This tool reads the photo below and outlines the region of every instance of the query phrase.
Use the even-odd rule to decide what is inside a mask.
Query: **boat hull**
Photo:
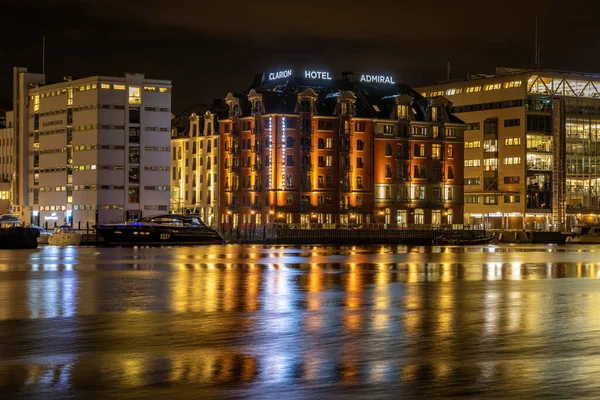
[[[589,236],[584,235],[580,236],[569,237],[566,239],[566,243],[575,244],[600,244],[600,236]]]
[[[38,245],[37,239],[39,235],[39,231],[37,229],[21,227],[12,227],[8,228],[0,228],[0,249],[36,249]]]
[[[81,239],[81,235],[76,233],[58,233],[56,234],[52,234],[48,239],[48,244],[52,246],[79,246]]]
[[[210,229],[197,229],[165,227],[143,226],[97,226],[96,230],[103,240],[103,244],[117,246],[150,246],[173,245],[193,245],[216,244],[223,244],[224,240],[217,231]]]

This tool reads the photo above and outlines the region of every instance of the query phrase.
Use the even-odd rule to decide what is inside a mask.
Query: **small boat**
[[[591,224],[589,225],[579,225],[574,228],[574,235],[566,238],[566,243],[577,244],[600,244],[600,224]]]
[[[102,224],[95,227],[97,232],[103,239],[105,244],[110,245],[188,245],[211,244],[221,244],[225,242],[219,232],[206,225],[197,214],[162,214],[143,218],[135,222],[116,224]]]
[[[35,229],[39,231],[39,235],[37,239],[37,243],[40,244],[48,244],[49,238],[52,234],[50,233],[43,228],[39,226],[30,223],[29,227]]]
[[[49,237],[48,242],[49,245],[58,246],[78,246],[80,243],[82,235],[75,232],[71,226],[67,225],[57,226]]]
[[[485,236],[468,234],[443,234],[433,239],[433,243],[437,245],[485,245],[491,243],[495,239],[494,235]]]

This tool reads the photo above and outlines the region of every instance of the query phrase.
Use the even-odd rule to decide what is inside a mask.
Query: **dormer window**
[[[311,112],[311,100],[309,99],[303,99],[305,100],[301,100],[300,104],[301,110],[301,112]]]
[[[260,100],[256,100],[255,102],[254,109],[254,113],[262,113],[262,101]]]
[[[405,120],[409,119],[408,110],[408,106],[404,104],[400,104],[398,105],[397,106],[397,118],[401,120]]]
[[[431,115],[432,121],[439,121],[439,107],[434,106],[431,110]]]
[[[235,117],[239,116],[239,105],[237,104],[236,103],[233,107],[233,116]]]
[[[340,105],[340,114],[343,115],[347,115],[348,113],[348,103],[346,102],[342,102]]]

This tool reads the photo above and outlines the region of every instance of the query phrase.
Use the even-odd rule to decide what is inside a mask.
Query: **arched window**
[[[269,148],[271,147],[270,144],[270,139],[271,138],[267,137],[265,139],[265,148]]]
[[[418,178],[420,175],[419,169],[419,165],[415,164],[414,167],[414,171],[413,176],[414,178]]]
[[[390,143],[386,143],[386,147],[385,154],[387,156],[391,156],[392,154],[392,147]]]
[[[420,146],[417,144],[415,144],[414,147],[414,155],[415,157],[419,157],[420,155]]]
[[[447,157],[449,158],[453,158],[454,156],[454,150],[452,145],[448,145],[447,150]]]
[[[229,178],[230,177],[226,176],[225,188],[226,190],[229,189]]]
[[[288,148],[292,148],[294,145],[294,138],[290,136],[287,136],[286,139],[286,147]]]
[[[450,180],[454,179],[453,167],[452,166],[448,166],[448,168],[447,179],[451,179]]]
[[[229,158],[225,158],[225,169],[228,169],[229,167]]]
[[[248,138],[247,141],[247,150],[251,150],[252,148],[252,143],[250,138]]]
[[[356,143],[357,150],[360,151],[364,150],[364,143],[362,139],[358,139]]]
[[[266,155],[265,158],[265,164],[266,166],[270,166],[270,155]]]
[[[243,138],[241,141],[241,146],[242,150],[245,150],[246,148],[246,142]]]
[[[251,159],[251,158],[249,155],[247,158],[247,166],[250,167],[252,166]]]
[[[229,140],[226,140],[224,144],[225,151],[228,151],[229,149]]]
[[[323,138],[318,138],[318,149],[324,149],[325,147],[325,139]]]

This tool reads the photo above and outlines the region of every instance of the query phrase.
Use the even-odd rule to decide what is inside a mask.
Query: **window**
[[[332,149],[333,145],[333,139],[331,138],[326,138],[326,146],[324,146],[328,149]]]
[[[479,177],[477,178],[465,178],[465,185],[480,185],[480,179]]]
[[[489,140],[484,140],[484,152],[497,152],[498,150],[497,139],[487,139]]]
[[[520,196],[516,195],[512,195],[508,196],[504,196],[504,203],[520,203]]]
[[[520,182],[520,176],[505,176],[504,179],[504,183],[507,184],[519,184]]]
[[[498,159],[495,158],[492,158],[488,159],[484,159],[484,171],[497,171]]]
[[[386,143],[385,151],[385,155],[387,156],[391,156],[392,154],[392,147],[390,143]]]
[[[318,167],[325,167],[325,157],[323,156],[318,156]]]
[[[393,134],[394,132],[393,127],[394,126],[390,124],[386,124],[384,125],[383,126],[383,133],[386,134]]]
[[[535,132],[552,133],[552,125],[551,116],[539,115],[527,115],[527,132]]]
[[[363,205],[363,200],[362,195],[357,195],[356,198],[356,206],[358,207],[362,207]]]
[[[498,204],[498,197],[494,196],[484,196],[484,204],[489,205],[493,205]]]
[[[326,156],[326,166],[328,167],[332,167],[333,163],[333,157],[331,156]]]
[[[363,151],[364,149],[364,143],[362,139],[358,139],[356,143],[357,152],[358,151]]]
[[[434,106],[434,107],[431,108],[431,117],[432,121],[439,121],[440,114],[439,111],[439,107]]]
[[[333,177],[331,175],[327,175],[326,178],[326,187],[328,188],[332,188],[333,186]]]
[[[365,132],[365,122],[356,122],[355,125],[355,131],[358,132]]]
[[[516,165],[521,163],[521,157],[507,157],[505,158],[504,159],[504,164],[507,165]]]
[[[441,157],[441,144],[432,144],[432,153],[431,157],[434,159],[440,159]]]
[[[433,125],[432,128],[432,134],[433,138],[438,138],[439,136],[439,126],[435,125]]]
[[[293,203],[293,195],[289,194],[287,195],[286,196],[286,204],[287,206],[291,206]]]
[[[468,204],[479,204],[479,196],[471,195],[465,195],[465,203]]]
[[[356,185],[357,189],[363,189],[363,177],[361,176],[357,176],[357,180]]]
[[[448,138],[452,138],[456,137],[456,132],[457,130],[453,128],[446,128],[445,131],[445,137]]]
[[[504,127],[511,127],[520,126],[520,118],[515,118],[517,119],[508,119],[504,120]]]
[[[294,138],[290,136],[287,136],[286,139],[286,147],[289,148],[293,148],[294,146]],[[250,146],[248,146],[248,149],[250,149]]]
[[[326,196],[325,199],[325,204],[327,207],[331,207],[332,205],[332,197],[330,196]]]
[[[480,130],[480,123],[478,122],[474,123],[470,123],[466,124],[465,129],[468,130]]]
[[[141,88],[138,86],[129,86],[129,104],[133,104],[137,105],[141,104]]]
[[[452,159],[454,156],[454,150],[452,145],[448,145],[447,150],[447,158]]]
[[[389,178],[388,179],[392,178],[392,175],[391,164],[386,164],[386,169],[385,178]]]
[[[140,123],[140,109],[138,108],[130,108],[129,111],[129,122],[132,123]]]
[[[364,164],[363,159],[362,157],[358,157],[356,158],[357,168],[361,169],[364,168]]]
[[[453,166],[448,166],[447,179],[451,180],[454,179]]]
[[[477,167],[481,166],[481,160],[479,159],[465,159],[464,162],[464,166],[467,167]]]
[[[408,106],[406,105],[397,105],[397,118],[400,119],[408,119]]]
[[[293,155],[287,155],[286,164],[288,166],[293,166],[294,164]]]
[[[139,187],[130,187],[128,191],[128,203],[139,203]]]
[[[289,188],[293,187],[293,175],[288,173],[286,181],[286,186]]]
[[[498,120],[496,119],[489,119],[485,121],[484,122],[484,134],[497,134],[498,132]]]
[[[324,188],[324,177],[323,175],[319,175],[318,178],[318,188]]]
[[[125,85],[118,84],[114,84],[113,87],[114,90],[125,90]]]
[[[325,139],[323,138],[318,138],[317,145],[318,143],[318,149],[325,149]]]
[[[318,129],[321,130],[330,130],[334,129],[332,127],[333,125],[331,120],[319,120],[318,123]]]
[[[505,146],[521,145],[521,138],[517,137],[513,138],[505,138]]]
[[[140,151],[139,147],[138,147],[133,146],[129,147],[129,163],[138,164],[139,164],[140,160]]]

